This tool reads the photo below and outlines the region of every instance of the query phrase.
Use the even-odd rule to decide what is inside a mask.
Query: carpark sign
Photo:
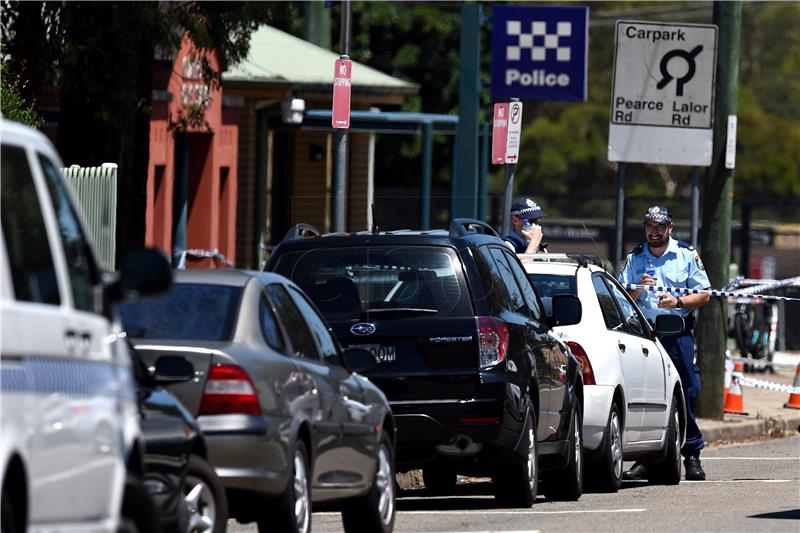
[[[618,21],[616,25],[616,40],[608,156],[610,161],[709,166],[711,162],[713,135],[714,92],[717,39],[717,27],[713,25],[664,23],[631,21]]]

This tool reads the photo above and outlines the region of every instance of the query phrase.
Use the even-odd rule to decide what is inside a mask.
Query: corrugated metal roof
[[[265,24],[252,35],[249,54],[245,60],[222,74],[223,82],[273,83],[301,85],[332,85],[334,62],[339,56],[333,52],[279,30]],[[419,85],[393,77],[367,66],[354,61],[352,73],[352,86],[354,91],[361,89],[371,89],[392,90],[401,93],[415,93],[418,89]]]

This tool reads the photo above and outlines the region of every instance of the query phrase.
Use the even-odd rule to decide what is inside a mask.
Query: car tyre
[[[582,419],[580,406],[576,403],[572,411],[570,421],[568,445],[569,456],[567,466],[557,471],[549,472],[546,478],[544,489],[545,496],[552,500],[567,501],[577,501],[583,493],[583,454]]]
[[[121,516],[120,525],[118,529],[119,533],[145,533],[153,531],[157,531],[158,525],[156,508],[151,498],[145,489],[140,479],[133,475],[128,475],[126,479]]]
[[[195,455],[191,455],[186,479],[184,500],[188,511],[188,533],[225,533],[228,515],[227,502],[224,489],[216,474],[202,457]]]
[[[443,495],[452,493],[457,483],[457,476],[456,472],[434,467],[423,468],[422,474],[424,486],[434,495]]]
[[[286,488],[273,507],[266,512],[258,521],[258,533],[280,532],[293,533],[308,533],[311,529],[311,494],[309,457],[304,441],[297,439],[293,453],[292,466],[290,470],[290,478]]]
[[[591,479],[591,485],[593,489],[601,492],[616,493],[621,485],[623,466],[623,449],[622,426],[617,405],[613,403],[610,410],[607,424],[600,447],[601,453],[596,462],[587,466],[587,481]]]
[[[662,461],[648,465],[649,481],[656,484],[673,485],[679,484],[681,477],[681,459],[680,424],[678,412],[678,401],[677,397],[673,396],[669,417],[666,439],[666,452],[665,457]]]
[[[536,436],[536,421],[533,413],[529,413],[522,437],[527,451],[526,457],[517,465],[508,466],[500,469],[494,476],[494,483],[496,498],[511,507],[526,508],[531,507],[536,499],[538,487],[538,446]]]
[[[346,533],[360,533],[364,532],[389,533],[393,530],[396,512],[395,491],[394,458],[391,442],[388,435],[384,432],[380,440],[375,477],[369,491],[362,497],[350,501],[342,510],[343,527]]]

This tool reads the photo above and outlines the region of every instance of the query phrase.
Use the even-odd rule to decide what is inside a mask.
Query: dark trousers
[[[700,392],[700,376],[699,367],[694,364],[694,345],[692,329],[688,326],[683,332],[677,335],[658,337],[677,369],[682,382],[686,409],[687,426],[686,431],[686,441],[681,451],[684,457],[698,456],[700,451],[704,446],[703,436],[696,422],[696,400]]]

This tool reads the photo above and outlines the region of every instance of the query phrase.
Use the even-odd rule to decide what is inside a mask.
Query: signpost
[[[508,113],[509,105],[506,101],[505,103],[495,103],[494,108],[492,138],[492,145],[491,164],[504,164],[506,161],[506,144],[508,125]]]
[[[512,199],[515,164],[518,162],[519,156],[523,104],[517,99],[512,99],[511,103],[496,103],[494,107],[492,149],[492,155],[491,160],[492,164],[505,164],[505,184],[503,210],[503,224],[502,231],[504,236],[510,232],[510,222],[509,213]]]
[[[335,63],[333,90],[332,125],[333,129],[345,129],[349,128],[350,120],[352,61],[346,56],[341,56]]]
[[[713,25],[618,21],[616,25],[616,40],[608,155],[609,161],[709,166],[711,162],[713,134],[714,84],[716,61],[717,27]]]
[[[505,163],[516,164],[518,161],[519,155],[522,119],[522,103],[518,101],[512,101],[509,105],[509,116],[506,140],[505,159]]]
[[[494,4],[492,9],[491,60],[491,88],[493,100],[502,100],[514,97],[524,99],[586,101],[587,91],[588,6],[519,6]]]

